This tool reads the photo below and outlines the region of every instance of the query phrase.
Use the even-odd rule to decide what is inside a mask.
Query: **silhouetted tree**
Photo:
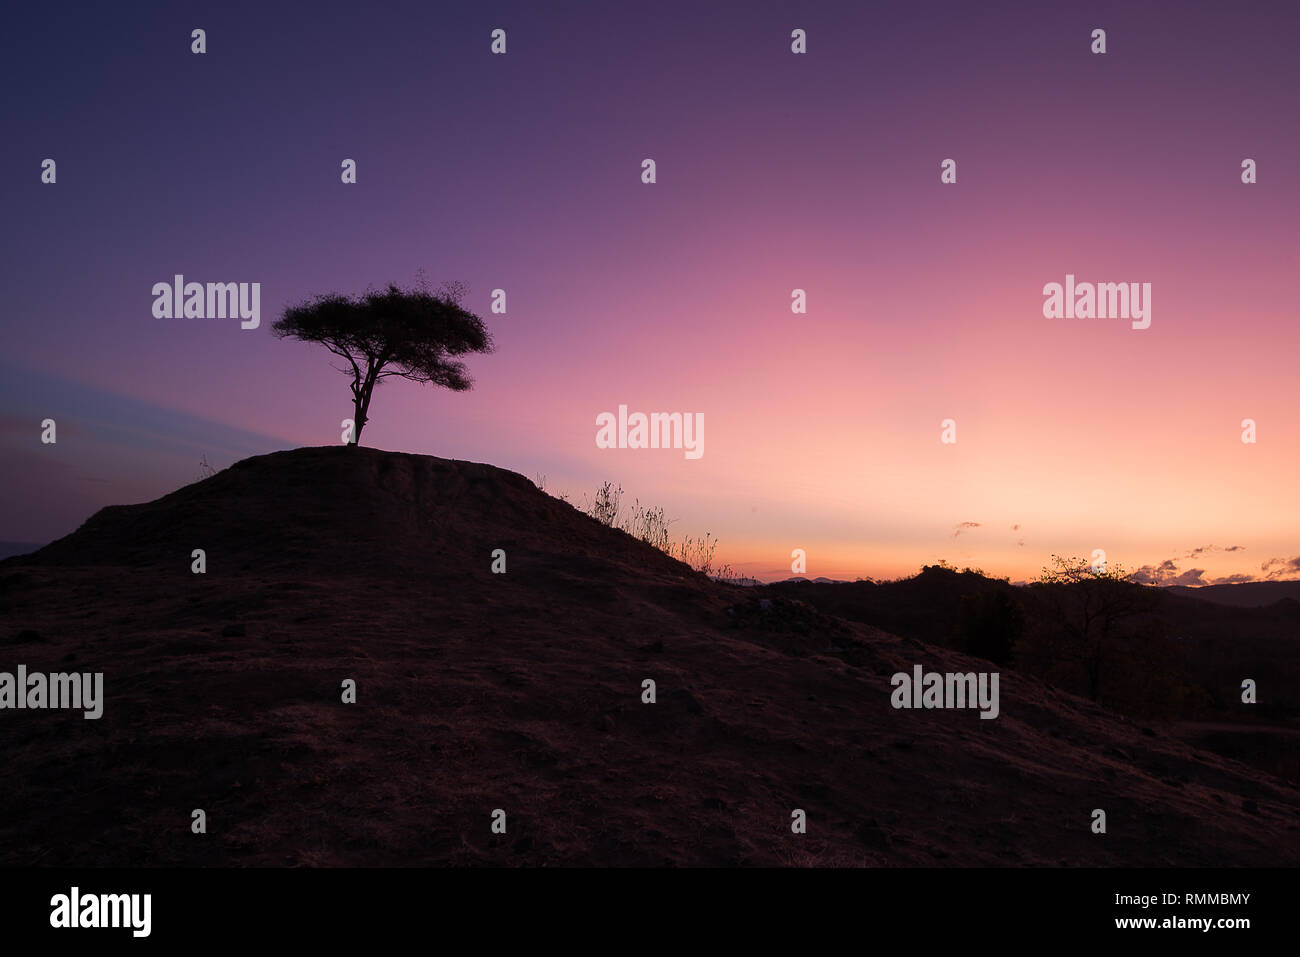
[[[1117,564],[1095,569],[1087,560],[1052,555],[1053,568],[1044,568],[1039,580],[1031,586],[1031,592],[1041,601],[1052,626],[1065,641],[1061,650],[1075,657],[1084,669],[1087,695],[1094,701],[1099,700],[1106,666],[1115,655],[1115,641],[1132,636],[1133,629],[1124,626],[1132,620],[1143,618],[1153,610],[1156,597],[1152,590],[1133,581],[1131,575]]]
[[[349,363],[338,370],[351,375],[354,410],[353,445],[357,445],[368,415],[373,388],[383,378],[395,376],[420,383],[432,383],[457,391],[469,390],[473,384],[459,355],[491,352],[494,345],[482,319],[461,306],[466,287],[452,282],[435,294],[422,286],[406,291],[392,284],[380,290],[372,290],[359,297],[327,293],[287,308],[271,328],[276,335],[320,344]]]

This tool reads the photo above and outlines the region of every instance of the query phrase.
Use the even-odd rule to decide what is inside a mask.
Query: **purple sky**
[[[698,4],[318,5],[312,15],[255,4],[26,7],[9,15],[0,41],[7,98],[1,154],[6,350],[0,361],[0,539],[41,542],[70,532],[100,506],[151,499],[196,478],[201,454],[217,467],[270,449],[335,443],[350,406],[346,383],[321,349],[273,338],[268,328],[282,307],[319,291],[357,292],[387,282],[462,280],[495,333],[498,353],[470,360],[478,387],[464,395],[390,382],[377,391],[365,444],[500,464],[580,498],[607,478],[668,510],[682,534],[714,533],[722,559],[763,578],[788,576],[791,549],[807,550],[809,576],[897,575],[939,558],[1027,578],[1055,552],[1086,555],[1097,547],[1134,569],[1179,559],[1167,577],[1267,576],[1300,552],[1293,482],[1300,456],[1296,312],[1300,7],[1275,3],[737,4],[703,11]],[[235,321],[154,319],[150,287],[178,272],[193,280],[262,283],[262,329],[242,332]],[[594,417],[618,408],[703,413],[707,451],[695,462],[672,450],[598,450]],[[1043,318],[1041,287],[1065,278],[1153,283],[1153,324]],[[487,316],[489,292],[507,289],[508,315]],[[791,289],[808,290],[808,315],[790,314]],[[957,420],[959,443],[939,444],[941,419]],[[507,29],[508,54],[488,53],[493,28]],[[1239,182],[1242,158],[1258,160],[1259,183]],[[44,417],[58,421],[58,445],[39,443]],[[939,163],[956,158],[959,182],[940,184]],[[808,54],[789,52],[794,27],[808,31]],[[342,159],[358,161],[358,184],[340,183]],[[1258,444],[1239,441],[1245,417],[1259,422]],[[642,158],[656,159],[658,183],[640,183]],[[1093,28],[1107,30],[1107,54],[1089,52]],[[207,54],[189,52],[194,27],[207,30]],[[44,158],[57,160],[57,184],[39,182]]]

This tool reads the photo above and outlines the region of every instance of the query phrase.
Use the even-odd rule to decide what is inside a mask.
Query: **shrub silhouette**
[[[714,554],[718,540],[706,532],[701,538],[685,537],[681,542],[674,542],[670,537],[668,520],[662,507],[642,506],[637,499],[631,509],[624,508],[622,487],[606,480],[597,490],[592,502],[587,505],[585,496],[580,510],[605,525],[622,531],[660,550],[707,576],[726,581],[737,581],[741,576],[727,564],[715,566]],[[543,487],[545,481],[538,481],[539,487]]]
[[[359,297],[327,293],[287,308],[271,328],[275,335],[320,344],[349,363],[339,370],[350,375],[354,409],[353,445],[357,445],[368,416],[373,389],[381,379],[393,376],[420,383],[432,383],[457,391],[467,391],[473,385],[459,356],[493,351],[493,341],[481,318],[461,307],[465,286],[453,282],[434,294],[422,286],[406,291],[392,284],[380,290],[371,290]]]
[[[1131,658],[1135,647],[1148,641],[1156,634],[1147,625],[1158,603],[1154,590],[1133,581],[1130,573],[1116,564],[1097,569],[1084,559],[1053,555],[1053,568],[1044,568],[1039,580],[1031,584],[1027,595],[1036,605],[1033,625],[1015,649],[1020,666],[1058,682],[1075,686],[1092,701],[1102,701],[1104,686],[1115,678]]]

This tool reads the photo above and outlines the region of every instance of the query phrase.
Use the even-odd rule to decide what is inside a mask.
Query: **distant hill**
[[[0,541],[0,559],[32,553],[39,549],[43,546],[38,543],[7,541]]]
[[[1239,713],[1236,691],[1241,677],[1268,675],[1270,692],[1258,709],[1279,720],[1300,720],[1300,602],[1279,593],[1300,583],[1276,582],[1258,584],[1279,587],[1270,594],[1254,589],[1253,584],[1210,586],[1206,588],[1151,588],[1158,596],[1153,612],[1180,647],[1188,673],[1204,690],[1211,705],[1225,712]],[[948,647],[957,647],[962,597],[979,593],[1004,592],[1027,604],[1026,588],[972,572],[930,565],[914,576],[894,581],[829,583],[781,582],[766,586],[766,592],[796,597],[824,613],[871,626],[907,638]],[[1249,594],[1272,599],[1255,604],[1214,601],[1211,596],[1233,595],[1232,589],[1247,589]]]
[[[1300,864],[1299,791],[1262,772],[1202,750],[1002,667],[999,718],[983,721],[973,710],[895,710],[890,704],[892,673],[991,671],[989,663],[815,607],[804,595],[843,590],[913,605],[889,620],[924,624],[949,580],[933,576],[882,593],[866,582],[741,588],[718,582],[543,493],[524,477],[489,465],[339,446],[260,455],[148,504],[104,508],[74,533],[30,555],[0,561],[0,670],[104,672],[104,716],[8,709],[0,715],[0,865],[917,865],[1164,866]],[[200,840],[189,834],[191,808],[205,809],[209,832]],[[1092,810],[1101,805],[1111,817],[1104,839],[1090,832]],[[807,812],[808,834],[790,833],[794,808]],[[505,809],[509,834],[492,834],[490,815]],[[207,574],[191,573],[192,550],[206,551]],[[356,704],[340,702],[343,680],[356,681]],[[657,682],[657,703],[641,702],[645,679]],[[497,548],[508,562],[504,575],[491,570]]]
[[[768,590],[809,602],[823,612],[866,624],[917,640],[940,645],[951,645],[962,596],[973,591],[993,589],[1009,589],[1013,586],[971,571],[963,572],[937,566],[928,566],[915,576],[894,581],[841,581],[790,579],[768,585]]]
[[[1282,600],[1300,601],[1300,580],[1255,582],[1209,585],[1196,587],[1180,586],[1165,586],[1163,590],[1174,594],[1219,604],[1237,607],[1263,607]]]

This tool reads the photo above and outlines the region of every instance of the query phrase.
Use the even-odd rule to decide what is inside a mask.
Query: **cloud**
[[[1133,580],[1142,584],[1161,584],[1163,579],[1166,566],[1172,566],[1173,564],[1170,560],[1159,566],[1146,565],[1139,568],[1133,572],[1132,576]]]
[[[1231,552],[1244,550],[1244,546],[1236,545],[1223,547],[1211,544],[1193,549],[1181,556],[1183,558],[1194,558],[1206,553],[1218,551]]]
[[[1147,565],[1140,568],[1133,574],[1134,580],[1144,584],[1165,586],[1174,585],[1197,586],[1215,584],[1236,584],[1261,581],[1286,580],[1300,577],[1300,555],[1289,558],[1273,558],[1261,563],[1259,575],[1237,573],[1206,580],[1204,570],[1195,568],[1183,571],[1178,564],[1179,560],[1212,551],[1223,551],[1228,552],[1244,550],[1244,546],[1204,546],[1172,559],[1168,559],[1156,565]]]
[[[1264,576],[1263,580],[1276,580],[1290,578],[1300,573],[1300,555],[1286,559],[1280,558],[1273,558],[1268,560],[1260,566]]]
[[[1166,586],[1175,585],[1197,586],[1208,583],[1204,580],[1205,569],[1192,569],[1182,572],[1172,558],[1158,564],[1143,566],[1133,573],[1133,580],[1143,584]]]
[[[976,528],[981,527],[981,523],[967,521],[958,524],[956,527],[952,537],[955,539],[957,537],[965,530],[971,528]]]
[[[43,429],[42,423],[47,418],[51,418],[56,422],[57,438],[82,437],[85,433],[77,421],[71,419],[70,415],[40,415],[34,413],[24,416],[7,413],[0,413],[0,437],[26,442],[38,447],[43,444],[41,440]]]
[[[1021,526],[1017,523],[1012,525],[1011,528],[1014,531],[1019,531]]]
[[[58,438],[84,438],[83,446],[93,444],[119,452],[128,452],[136,458],[196,458],[200,452],[217,453],[232,461],[285,448],[288,440],[192,415],[180,409],[65,380],[45,373],[0,362],[0,404],[8,408],[0,417],[0,446],[15,448],[32,445],[41,450],[39,424],[45,416],[56,420]]]

